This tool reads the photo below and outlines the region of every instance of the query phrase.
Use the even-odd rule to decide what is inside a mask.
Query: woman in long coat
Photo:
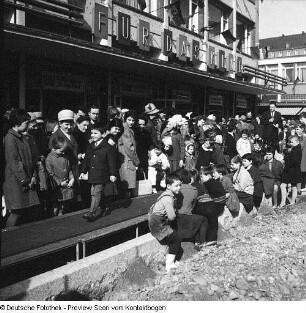
[[[136,171],[139,164],[139,159],[136,152],[136,144],[133,127],[135,123],[136,117],[134,113],[130,111],[125,114],[123,127],[124,127],[123,133],[119,139],[118,144],[118,148],[120,156],[121,162],[119,173],[122,187],[125,197],[130,198],[132,189],[136,188]]]
[[[4,143],[5,145],[5,157],[6,161],[5,172],[5,179],[3,187],[6,208],[10,213],[6,223],[6,228],[20,224],[23,215],[29,215],[29,209],[40,204],[37,193],[34,187],[36,183],[35,166],[35,161],[28,141],[22,134],[27,130],[30,119],[30,115],[23,109],[12,110],[9,120],[11,127],[5,137]]]

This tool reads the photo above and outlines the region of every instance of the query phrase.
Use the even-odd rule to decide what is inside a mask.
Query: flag
[[[296,77],[295,81],[294,81],[292,90],[295,95],[295,88],[296,86],[300,81],[299,77]]]
[[[251,51],[251,54],[253,58],[258,59],[260,58],[260,54],[259,47],[257,46],[253,46],[255,47],[250,47]]]
[[[181,12],[180,5],[180,1],[176,1],[176,2],[170,4],[164,7],[166,9],[171,21],[173,21],[176,26],[179,26],[185,24],[185,22]]]
[[[221,33],[226,40],[230,42],[232,42],[236,40],[236,37],[234,37],[231,31],[232,30],[226,30]]]
[[[241,51],[243,40],[245,38],[240,38],[237,45],[237,48],[240,52]]]
[[[138,0],[138,2],[139,6],[142,11],[146,8],[146,1],[144,0]]]

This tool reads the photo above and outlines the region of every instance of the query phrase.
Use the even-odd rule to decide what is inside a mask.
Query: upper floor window
[[[288,83],[293,83],[295,78],[294,77],[294,65],[293,63],[291,64],[283,64],[282,77],[286,79]]]
[[[287,52],[287,56],[291,56],[292,53],[291,50],[288,50]]]
[[[298,55],[299,53],[299,51],[297,50],[295,50],[295,55]]]
[[[304,62],[302,63],[297,63],[297,73],[296,77],[298,77],[301,82],[306,82],[306,63]]]
[[[279,53],[279,57],[282,57],[283,56],[283,52],[280,51]]]

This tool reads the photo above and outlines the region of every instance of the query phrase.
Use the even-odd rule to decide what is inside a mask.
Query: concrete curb
[[[37,301],[42,301],[49,299],[53,296],[58,294],[62,291],[67,291],[72,289],[85,290],[89,290],[96,286],[106,286],[113,283],[127,268],[130,263],[137,257],[143,258],[146,262],[160,254],[164,254],[164,249],[150,233],[111,248],[53,270],[12,285],[6,287],[0,290],[0,300],[14,300]]]

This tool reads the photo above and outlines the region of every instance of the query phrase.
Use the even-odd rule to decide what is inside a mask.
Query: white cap
[[[26,112],[30,115],[31,119],[30,121],[32,122],[36,121],[36,115],[32,112]]]
[[[207,119],[215,121],[216,120],[216,116],[213,114],[211,114],[207,116]]]
[[[44,121],[43,120],[43,116],[42,112],[34,112],[34,115],[35,113],[37,123],[43,123]]]
[[[73,120],[74,118],[74,112],[70,110],[63,110],[58,113],[58,121],[69,120]]]

